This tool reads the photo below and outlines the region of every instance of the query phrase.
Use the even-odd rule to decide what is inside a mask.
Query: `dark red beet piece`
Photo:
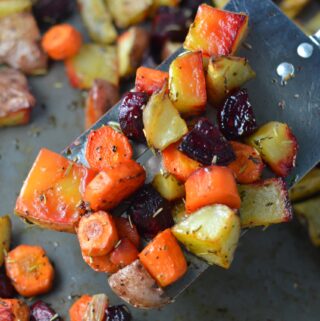
[[[131,321],[132,319],[131,313],[130,312],[126,305],[118,305],[116,306],[110,306],[106,311],[106,321]]]
[[[15,292],[14,288],[9,279],[5,274],[4,272],[0,272],[0,298],[4,298],[5,299],[9,298],[13,298],[15,294]]]
[[[222,107],[219,111],[217,116],[220,129],[225,136],[229,139],[235,139],[249,135],[253,133],[257,128],[256,120],[254,114],[252,106],[248,100],[248,93],[246,89],[242,89],[232,94],[232,95],[227,98]]]
[[[142,108],[147,104],[149,96],[145,93],[139,92],[128,92],[124,97],[120,106],[119,111],[119,121],[121,129],[125,135],[129,138],[137,141],[144,142],[145,138],[143,131]]]
[[[191,10],[193,14],[194,15],[195,15],[197,11],[199,6],[205,1],[201,0],[182,0],[181,6],[185,8],[187,8]]]
[[[218,128],[214,125],[206,118],[203,118],[198,121],[194,127],[188,134],[184,136],[179,146],[179,150],[191,158],[205,165],[210,165],[214,164],[221,165],[226,165],[235,160],[235,155],[231,146],[224,136],[222,134]]]
[[[44,302],[40,300],[37,300],[30,308],[30,321],[49,321],[54,319],[54,321],[63,321],[63,320],[49,305]]]
[[[174,223],[171,213],[171,208],[170,203],[166,200],[153,188],[151,184],[148,184],[141,188],[136,194],[132,203],[127,212],[130,217],[137,228],[140,234],[144,237],[148,239],[152,238],[160,232],[172,226]]]

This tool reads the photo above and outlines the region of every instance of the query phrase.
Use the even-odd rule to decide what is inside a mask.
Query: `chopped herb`
[[[163,208],[159,208],[152,216],[154,218],[158,215],[163,211]]]
[[[239,174],[243,174],[246,170],[248,166],[246,165],[248,164],[244,164],[241,168],[240,167]]]
[[[132,228],[133,230],[133,226],[132,222],[131,217],[129,214],[128,219],[131,229]]]
[[[121,244],[122,240],[120,239],[115,245],[114,247],[115,249]]]
[[[52,318],[51,317],[49,321],[53,321],[59,318],[59,314],[55,314]]]
[[[45,194],[41,194],[39,197],[41,203],[42,202],[44,204],[46,204],[47,198],[46,200],[46,195]]]
[[[64,173],[64,176],[68,176],[69,175],[71,170],[73,166],[73,163],[71,162],[69,162],[68,166]]]
[[[265,204],[266,207],[270,207],[271,206],[275,203],[272,202],[269,202]]]

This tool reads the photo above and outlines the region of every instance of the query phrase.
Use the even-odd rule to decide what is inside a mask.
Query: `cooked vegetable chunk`
[[[11,280],[9,279],[5,273],[5,271],[1,271],[3,272],[0,272],[0,298],[6,298],[4,299],[14,298],[14,297],[16,294],[16,292],[12,284],[11,285]]]
[[[174,7],[179,5],[180,1],[181,0],[153,0],[153,9],[156,9],[162,6],[170,6]]]
[[[83,45],[77,55],[65,61],[66,70],[70,82],[75,88],[86,89],[90,89],[92,86],[95,79],[103,79],[116,86],[118,86],[119,79],[117,57],[117,51],[115,46],[105,46],[89,43]]]
[[[138,250],[130,240],[126,238],[124,238],[119,241],[114,249],[111,253],[110,256],[110,260],[117,268],[118,269],[124,268],[124,267],[129,265],[137,259],[139,254]]]
[[[186,213],[185,205],[183,200],[180,201],[176,202],[172,208],[172,214],[175,224],[177,224],[179,223],[188,217],[190,216]]]
[[[86,186],[96,174],[95,171],[88,169],[83,166],[70,161],[60,155],[45,149],[41,149],[24,183],[17,200],[15,210],[18,215],[27,220],[43,227],[55,230],[69,232],[74,232],[74,228],[85,210],[85,207],[82,201],[82,196]]]
[[[215,59],[211,58],[209,62],[206,79],[208,96],[211,103],[215,106],[219,106],[228,95],[232,91],[240,87],[244,84],[251,79],[255,77],[255,73],[248,63],[247,59],[243,58],[230,56],[228,57],[223,56]]]
[[[149,35],[147,31],[143,28],[137,27],[132,27],[122,34],[118,39],[117,43],[118,47],[118,51],[119,71],[120,77],[127,77],[132,75],[141,64],[144,54],[149,44]]]
[[[138,1],[134,0],[116,0],[118,1],[110,0],[105,0],[116,24],[120,28],[125,28],[132,24],[136,24],[144,20],[147,16],[150,10],[154,0],[142,0]]]
[[[201,52],[190,52],[179,56],[171,63],[169,70],[169,89],[170,91],[169,96],[174,105],[180,113],[192,115],[193,114],[198,114],[204,111],[207,100],[205,76],[204,74],[202,56]]]
[[[296,138],[287,124],[273,121],[262,126],[253,134],[247,139],[248,144],[257,149],[263,159],[277,175],[285,177],[289,174],[290,170],[294,167],[297,154],[298,146]]]
[[[11,228],[12,226],[10,218],[7,214],[6,216],[0,217],[0,267],[3,265],[4,259],[7,252],[9,251],[11,239]]]
[[[27,297],[32,297],[46,293],[50,291],[53,285],[54,275],[54,270],[43,248],[39,246],[24,245],[20,245],[9,252],[5,259],[6,272],[17,292],[21,295]]]
[[[241,202],[234,177],[232,172],[229,168],[220,166],[211,166],[209,167],[202,168],[193,173],[187,180],[185,184],[186,192],[186,207],[187,213],[192,213],[204,206],[215,204],[223,204],[235,209],[239,209]]]
[[[0,321],[29,321],[30,317],[30,311],[28,305],[21,300],[15,299],[4,299],[0,298]]]
[[[182,119],[166,93],[166,89],[165,87],[158,93],[154,93],[150,98],[147,105],[143,111],[143,116],[144,130],[147,141],[150,146],[160,150],[164,149],[171,144],[177,141],[188,132],[186,122]]]
[[[284,181],[280,178],[271,178],[257,183],[245,185],[239,185],[238,187],[241,199],[240,217],[241,221],[241,226],[244,227],[267,226],[273,224],[290,221],[292,217],[292,209],[288,197],[288,193]]]
[[[30,307],[31,321],[47,321],[42,319],[44,318],[44,317],[50,320],[59,321],[63,321],[62,317],[60,317],[58,313],[52,309],[50,305],[41,300],[38,300]]]
[[[100,256],[87,256],[82,253],[82,257],[85,263],[93,269],[94,271],[104,273],[114,273],[118,271],[118,269],[116,265],[111,262],[110,257],[110,253],[106,255]]]
[[[227,56],[235,53],[246,31],[248,23],[248,16],[243,13],[236,13],[220,10],[204,4],[199,6],[194,22],[190,27],[189,32],[184,43],[184,48],[192,51],[196,51],[200,50],[206,56],[212,56],[216,57],[221,56]]]
[[[106,321],[132,321],[132,317],[130,312],[127,306],[122,304],[121,305],[109,306],[107,310],[106,311]]]
[[[240,233],[240,219],[231,209],[223,205],[213,205],[202,208],[184,220],[177,224],[172,228],[172,232],[179,241],[185,245],[190,252],[204,259],[210,264],[215,264],[225,268],[229,268],[232,262],[235,250],[238,244]]]
[[[92,40],[99,43],[106,44],[111,44],[116,40],[117,36],[117,32],[115,28],[112,23],[112,19],[110,14],[103,0],[77,0],[80,8],[80,13],[85,25]]]
[[[129,239],[132,244],[137,248],[139,247],[140,243],[140,236],[135,225],[128,219],[123,217],[114,217],[114,219],[118,233],[120,239],[126,238]]]
[[[92,299],[92,297],[86,294],[85,294],[75,301],[69,310],[69,313],[70,321],[76,321],[83,320],[83,317],[86,310],[88,306]]]
[[[28,11],[31,9],[32,4],[30,0],[1,0],[0,3],[0,18],[12,15],[12,14],[21,12]]]
[[[106,308],[107,310],[109,304],[109,300],[107,296],[104,294],[95,294],[97,295],[93,295],[91,300],[88,305],[85,311],[83,318],[83,320],[92,321],[103,321],[105,320]]]

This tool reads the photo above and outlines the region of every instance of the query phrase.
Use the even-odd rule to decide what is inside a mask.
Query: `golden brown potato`
[[[186,214],[185,204],[184,200],[183,200],[176,202],[172,208],[171,212],[174,220],[175,224],[177,224],[184,220],[188,217],[189,217],[189,214]]]
[[[212,0],[213,4],[217,7],[219,8],[223,8],[229,1],[230,0]]]
[[[9,251],[11,239],[11,222],[10,218],[7,214],[6,216],[0,217],[0,267],[2,266],[4,262],[4,258],[5,254]]]

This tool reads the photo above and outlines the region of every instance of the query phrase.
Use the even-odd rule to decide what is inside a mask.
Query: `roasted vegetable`
[[[7,214],[6,216],[0,217],[0,267],[3,265],[5,256],[8,251],[9,251],[11,239],[11,230],[12,226],[10,218]]]
[[[105,319],[105,314],[109,304],[109,300],[107,296],[104,294],[95,294],[97,295],[93,295],[85,311],[83,318],[83,320],[90,321],[104,321]]]
[[[179,150],[191,158],[205,165],[217,164],[218,165],[226,165],[234,160],[235,160],[235,155],[230,144],[221,133],[219,129],[215,126],[206,118],[202,118],[197,122],[192,130],[188,134],[184,136],[179,146]]]
[[[110,14],[103,0],[77,0],[80,8],[80,13],[85,25],[92,40],[99,43],[106,44],[110,44],[114,42],[117,37],[117,32],[115,28],[112,23],[112,19]]]
[[[150,95],[161,90],[163,87],[167,85],[167,82],[169,78],[169,74],[166,72],[159,70],[149,68],[145,67],[139,67],[137,70],[136,74],[135,87],[136,91],[140,92],[144,92]]]
[[[297,16],[308,3],[310,3],[310,0],[281,0],[279,6],[282,11],[290,18],[293,18]]]
[[[315,168],[309,172],[305,177],[291,188],[289,192],[290,200],[293,201],[297,201],[301,200],[305,198],[309,198],[315,194],[320,192],[320,168]]]
[[[196,51],[200,50],[206,56],[212,56],[216,57],[221,56],[227,56],[235,53],[240,43],[246,32],[248,23],[248,16],[243,13],[236,13],[220,10],[204,4],[201,4],[198,9],[197,14],[193,23],[190,27],[189,32],[184,43],[184,48],[192,51]]]
[[[191,115],[202,113],[205,109],[207,100],[205,76],[204,73],[202,56],[201,52],[191,52],[178,56],[171,64],[169,70],[169,89],[170,91],[169,96],[174,105],[180,113]]]
[[[182,200],[175,203],[172,208],[172,213],[171,211],[175,224],[181,223],[180,222],[182,221],[188,217],[189,217],[189,214],[186,213],[185,204],[183,200]]]
[[[0,275],[0,298],[5,298],[7,299],[12,298],[14,297],[16,293],[14,288],[10,280],[6,275],[4,271],[2,272],[1,270]]]
[[[246,89],[241,89],[233,94],[227,98],[222,107],[218,112],[217,115],[219,127],[223,134],[229,139],[238,139],[242,137],[247,136],[253,133],[257,128],[256,121],[252,106],[248,99],[248,93]]]
[[[297,203],[293,205],[294,213],[298,216],[299,220],[303,223],[307,225],[310,239],[312,243],[316,246],[320,246],[320,217],[319,213],[320,203],[320,196],[313,198],[303,202]]]
[[[28,221],[35,223],[45,228],[61,231],[70,232],[74,232],[75,226],[86,209],[85,203],[81,200],[86,186],[96,174],[95,171],[88,169],[83,166],[70,161],[60,155],[45,149],[41,149],[27,178],[24,183],[17,200],[15,210],[17,214]]]
[[[137,248],[139,248],[140,242],[140,235],[139,235],[136,227],[129,219],[122,217],[114,217],[114,219],[118,233],[120,239],[122,239],[126,238]]]
[[[48,321],[52,320],[57,321],[63,321],[62,317],[59,316],[48,304],[41,300],[37,300],[30,308],[30,321]]]
[[[290,221],[292,217],[292,209],[288,197],[288,193],[285,184],[281,178],[271,178],[257,183],[245,185],[239,185],[238,188],[240,194],[241,200],[240,216],[241,222],[241,226],[244,227],[267,226],[273,224]]]
[[[87,256],[82,253],[82,257],[85,263],[92,269],[97,272],[106,273],[114,273],[118,271],[118,270],[117,266],[110,261],[110,253],[106,255],[100,256]]]
[[[0,298],[0,321],[29,321],[30,317],[30,310],[27,304],[22,301],[23,300],[13,299],[4,299]]]
[[[236,249],[240,235],[240,219],[231,209],[223,205],[213,205],[202,208],[184,220],[177,224],[172,228],[172,232],[179,241],[185,245],[190,252],[204,259],[210,264],[216,264],[225,268],[229,268],[233,259],[235,249]]]
[[[127,238],[122,238],[124,239],[120,239],[113,250],[110,254],[110,260],[117,268],[117,270],[129,265],[137,259],[138,259],[139,252],[133,243]]]
[[[165,149],[166,147],[182,138],[182,136],[186,134],[188,130],[186,123],[180,116],[177,110],[173,105],[166,93],[166,89],[165,87],[158,93],[154,93],[150,98],[146,106],[143,111],[144,132],[149,146],[161,150]]]
[[[262,126],[253,134],[247,139],[247,143],[258,150],[262,158],[278,176],[286,177],[294,166],[295,168],[295,162],[297,154],[298,146],[296,138],[287,124],[273,121]]]
[[[185,191],[184,184],[178,181],[172,174],[166,173],[159,173],[155,175],[155,176],[152,183],[153,187],[159,192],[161,196],[170,201],[172,201],[181,198],[185,195]]]
[[[77,88],[84,89],[90,89],[92,86],[95,79],[103,79],[116,86],[118,86],[119,79],[117,57],[117,51],[115,46],[104,46],[90,43],[92,44],[84,44],[77,55],[65,61],[66,69],[71,85]]]
[[[153,0],[153,10],[159,9],[158,8],[163,6],[174,7],[179,5],[180,1],[181,0]]]
[[[143,0],[139,1],[133,0],[116,0],[118,1],[110,0],[106,0],[107,5],[114,20],[116,24],[119,28],[125,28],[132,24],[136,24],[144,20],[147,16],[152,6],[153,2],[152,0]]]
[[[85,294],[75,301],[69,310],[69,313],[70,321],[76,321],[83,320],[83,317],[86,310],[88,306],[92,299],[92,297],[86,294]]]
[[[223,8],[228,2],[228,0],[212,0],[213,4],[217,7],[219,8]]]
[[[170,302],[170,298],[166,296],[164,292],[156,283],[140,262],[138,259],[136,261],[109,277],[108,282],[112,290],[116,294],[122,299],[137,308],[158,308],[163,306]]]
[[[207,89],[209,100],[214,106],[219,106],[228,95],[229,93],[238,88],[251,79],[255,77],[255,73],[248,63],[247,59],[243,58],[230,56],[228,57],[223,56],[215,59],[210,59],[208,67],[206,79]]]
[[[0,64],[4,63],[16,69],[20,69],[23,73],[35,75],[45,73],[47,68],[47,57],[41,49],[39,43],[41,36],[35,20],[31,13],[17,13],[0,19],[0,41],[1,45],[0,50]]]
[[[10,16],[11,14],[18,13],[30,10],[32,5],[31,0],[1,0],[0,3],[0,18],[7,16]]]
[[[107,308],[106,313],[106,321],[131,321],[132,319],[131,313],[130,312],[126,305],[119,305],[115,306],[111,306]]]
[[[132,27],[122,34],[118,39],[117,43],[118,47],[118,51],[119,71],[120,77],[128,77],[132,75],[141,64],[144,54],[149,44],[149,35],[147,31],[143,28],[139,27]]]

